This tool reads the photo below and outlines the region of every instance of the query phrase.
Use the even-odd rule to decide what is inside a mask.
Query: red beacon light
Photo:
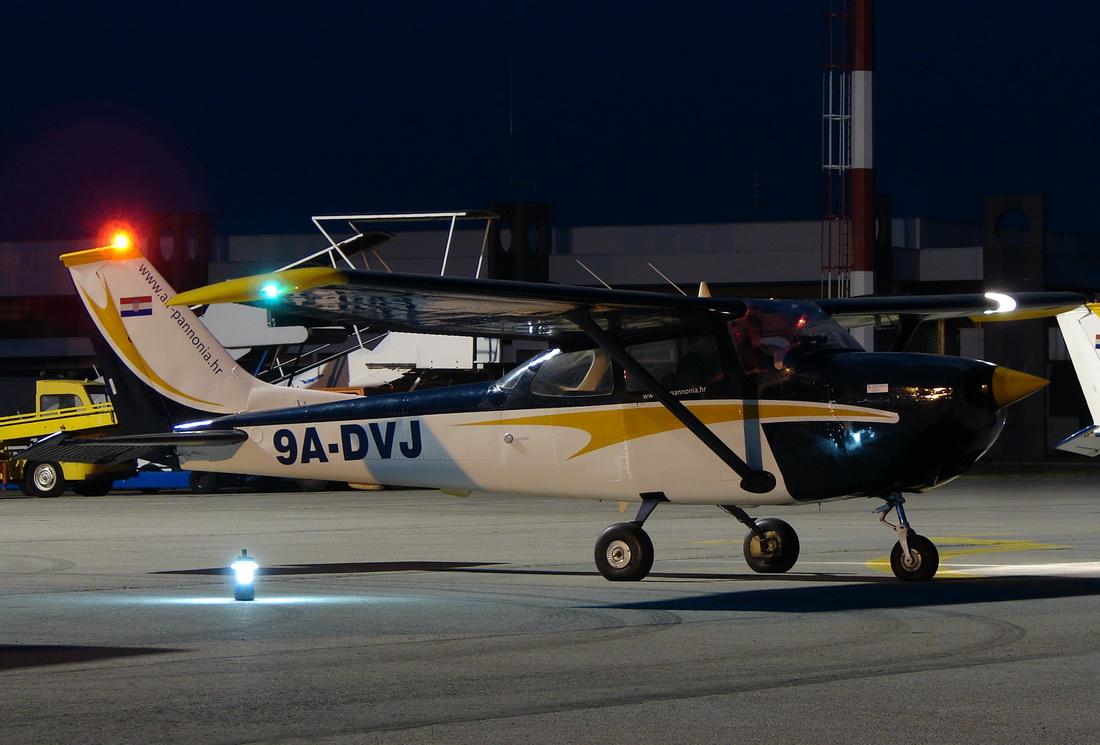
[[[130,223],[122,220],[109,220],[99,231],[96,245],[121,251],[125,251],[134,248],[136,244],[136,234]]]

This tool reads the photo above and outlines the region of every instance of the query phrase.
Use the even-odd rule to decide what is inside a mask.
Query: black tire
[[[191,471],[188,479],[190,488],[192,492],[200,494],[210,494],[218,492],[222,485],[219,478],[219,474],[209,472]]]
[[[929,581],[935,576],[939,565],[939,557],[938,550],[932,542],[923,536],[910,532],[907,538],[907,542],[911,559],[908,565],[904,560],[900,542],[894,544],[890,557],[890,563],[892,571],[899,580],[920,582]]]
[[[321,479],[294,479],[294,483],[297,490],[303,492],[319,492],[332,490],[333,486],[333,482]]]
[[[654,553],[652,542],[647,533],[639,526],[633,523],[618,523],[607,528],[599,537],[595,546],[594,556],[597,569],[609,581],[637,581],[646,577],[653,565]]]
[[[48,462],[30,463],[25,472],[25,482],[27,491],[33,496],[44,498],[58,497],[65,490],[66,486],[63,472],[58,462]]]
[[[107,495],[113,486],[113,480],[108,480],[100,479],[98,480],[85,481],[73,484],[73,489],[76,493],[86,497],[97,497]]]
[[[800,551],[800,544],[797,534],[791,526],[782,520],[770,518],[755,521],[757,525],[764,534],[763,539],[754,532],[749,532],[744,541],[744,557],[749,567],[754,571],[760,573],[786,573],[796,564]]]

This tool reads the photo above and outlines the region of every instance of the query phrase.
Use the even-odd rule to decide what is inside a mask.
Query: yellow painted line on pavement
[[[1072,548],[1066,545],[1046,544],[1025,540],[976,538],[967,536],[929,538],[937,545],[957,545],[966,547],[940,551],[940,567],[935,576],[940,577],[973,577],[982,575],[964,572],[944,567],[944,563],[960,557],[994,553]],[[890,574],[892,573],[889,556],[874,559],[865,563],[868,568]]]

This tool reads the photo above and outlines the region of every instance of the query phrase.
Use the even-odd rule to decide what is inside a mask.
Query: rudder
[[[264,383],[243,370],[188,307],[165,305],[177,293],[136,248],[108,246],[62,255],[61,260],[69,270],[80,297],[101,334],[122,362],[144,383],[160,395],[180,405],[212,414],[225,414],[302,405],[345,398],[344,394],[287,388]]]

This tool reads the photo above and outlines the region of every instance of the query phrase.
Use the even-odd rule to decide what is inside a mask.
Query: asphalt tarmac
[[[894,536],[877,521],[871,499],[751,512],[790,521],[802,539],[802,559],[787,575],[755,575],[742,562],[743,526],[715,508],[660,506],[646,525],[658,552],[652,575],[640,583],[609,583],[593,570],[593,543],[604,526],[634,517],[610,503],[509,497],[457,499],[429,491],[335,492],[312,494],[139,495],[0,500],[0,742],[5,743],[655,743],[1095,743],[1100,729],[1100,480],[1099,476],[964,479],[907,502],[909,518],[941,551],[941,573],[930,584],[899,583],[884,564]],[[244,548],[262,564],[254,602],[236,602],[225,567]]]

